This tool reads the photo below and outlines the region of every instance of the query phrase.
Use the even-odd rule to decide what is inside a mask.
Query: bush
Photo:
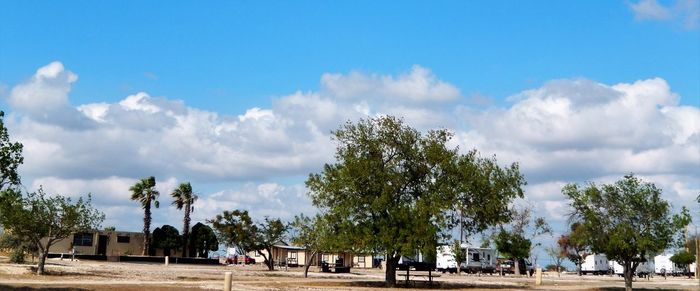
[[[18,264],[21,264],[25,262],[25,255],[24,250],[23,250],[20,248],[15,248],[17,249],[13,249],[10,255],[10,262]]]

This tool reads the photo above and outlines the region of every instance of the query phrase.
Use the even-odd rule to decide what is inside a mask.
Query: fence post
[[[542,285],[542,268],[537,268],[536,271],[536,278],[535,285],[540,286],[538,285]]]
[[[231,285],[232,279],[232,272],[226,272],[225,274],[223,291],[230,291],[232,287]]]
[[[169,256],[165,256],[165,266],[168,266],[169,264]]]

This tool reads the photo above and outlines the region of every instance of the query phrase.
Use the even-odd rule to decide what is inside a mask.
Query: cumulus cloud
[[[402,101],[421,102],[446,101],[454,100],[460,97],[460,93],[459,89],[452,85],[440,80],[429,70],[420,66],[415,65],[409,73],[401,75],[397,77],[390,76],[370,75],[354,72],[347,75],[337,74],[324,74],[321,79],[322,90],[326,91],[328,94],[342,98],[394,98]]]
[[[655,0],[643,0],[628,4],[630,8],[633,12],[636,20],[648,20],[667,21],[671,20],[678,21],[685,27],[689,29],[697,28],[700,21],[700,0],[676,0],[675,2],[665,5]]]
[[[196,188],[205,189],[196,205],[195,220],[201,221],[222,211],[236,208],[247,209],[256,217],[270,216],[288,218],[300,212],[313,212],[302,182],[307,173],[318,171],[323,164],[333,160],[334,146],[329,133],[345,121],[386,114],[401,116],[410,124],[422,130],[445,127],[456,132],[452,144],[464,150],[476,148],[484,155],[495,154],[502,163],[518,162],[529,183],[526,193],[538,212],[559,223],[565,223],[566,202],[559,189],[567,182],[614,181],[632,171],[663,187],[666,197],[677,206],[690,205],[700,186],[696,175],[700,164],[700,111],[697,107],[680,105],[680,98],[663,78],[654,78],[615,84],[605,84],[585,79],[552,80],[539,87],[515,93],[508,99],[511,104],[503,107],[490,106],[485,108],[461,96],[458,88],[441,80],[426,68],[415,66],[405,74],[390,76],[352,72],[348,74],[323,74],[318,91],[298,92],[275,97],[270,108],[249,108],[236,115],[225,115],[196,108],[182,102],[138,91],[115,103],[101,102],[71,106],[68,94],[77,77],[57,62],[40,69],[29,79],[13,87],[8,97],[13,110],[6,120],[13,136],[25,145],[25,163],[21,169],[24,180],[62,194],[93,193],[96,202],[108,215],[108,224],[123,225],[117,218],[143,215],[137,205],[128,200],[128,188],[139,178],[152,175],[157,176],[164,198],[181,181],[191,181]],[[181,214],[171,207],[155,212],[154,222],[179,226]],[[134,219],[127,228],[138,230],[140,219]]]

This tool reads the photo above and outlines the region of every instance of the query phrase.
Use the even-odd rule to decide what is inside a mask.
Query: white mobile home
[[[595,274],[593,275],[605,274],[609,272],[610,265],[607,258],[605,254],[592,254],[586,256],[583,263],[581,265],[581,273],[585,275],[586,274]]]

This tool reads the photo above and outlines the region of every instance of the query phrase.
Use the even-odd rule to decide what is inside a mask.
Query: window
[[[130,236],[126,235],[118,235],[117,238],[117,242],[120,243],[130,243]]]
[[[359,256],[358,259],[358,263],[364,263],[365,261],[365,256]]]
[[[297,251],[291,251],[289,254],[289,258],[296,259],[297,257]]]
[[[476,262],[480,261],[479,258],[479,253],[473,253],[472,256],[472,261]]]
[[[329,261],[329,255],[327,254],[323,254],[322,259],[322,261],[327,262]]]
[[[78,234],[74,234],[74,238],[73,243],[74,246],[92,246],[93,244],[93,234],[91,233],[76,233]]]

